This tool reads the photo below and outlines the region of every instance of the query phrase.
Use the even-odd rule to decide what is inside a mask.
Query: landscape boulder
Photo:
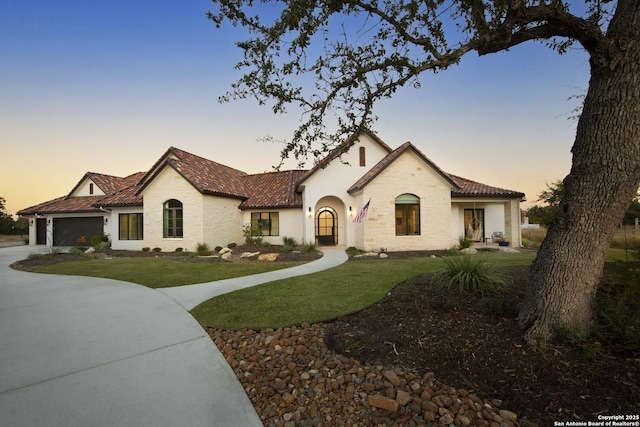
[[[260,254],[258,257],[258,261],[273,262],[277,259],[279,254],[277,253],[270,253],[266,254]]]

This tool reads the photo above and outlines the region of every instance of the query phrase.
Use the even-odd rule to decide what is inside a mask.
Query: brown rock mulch
[[[518,307],[527,284],[528,267],[514,267],[507,270],[511,291],[499,298],[482,298],[474,293],[455,298],[437,293],[430,286],[431,275],[414,278],[400,284],[382,300],[365,310],[327,323],[273,330],[253,331],[228,331],[212,329],[208,331],[240,379],[266,426],[394,425],[399,426],[494,425],[553,425],[555,421],[596,421],[601,414],[617,415],[640,414],[640,357],[603,342],[594,358],[584,353],[584,349],[565,342],[551,343],[544,351],[527,348],[516,322]],[[391,371],[401,380],[397,384],[389,379]]]
[[[329,324],[306,324],[301,326],[256,332],[251,330],[231,331],[207,328],[208,332],[238,377],[265,426],[375,426],[433,426],[450,425],[501,426],[531,426],[535,424],[506,409],[498,399],[483,399],[462,388],[457,389],[443,384],[437,380],[432,371],[422,374],[401,369],[361,363],[356,359],[338,354],[326,347],[324,340]]]

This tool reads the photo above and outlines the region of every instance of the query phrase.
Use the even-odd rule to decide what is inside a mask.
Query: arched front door
[[[338,230],[338,219],[336,211],[329,207],[321,207],[316,214],[316,223],[315,232],[317,240],[320,245],[336,245],[338,238],[337,234]]]

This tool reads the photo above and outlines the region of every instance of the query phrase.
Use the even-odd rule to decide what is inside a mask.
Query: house
[[[280,245],[284,236],[293,237],[299,242],[317,242],[322,245],[354,246],[366,250],[384,248],[391,251],[444,249],[454,246],[462,235],[483,243],[495,232],[502,233],[513,246],[520,246],[520,202],[524,197],[524,193],[489,186],[444,172],[408,141],[394,150],[372,133],[364,133],[347,153],[332,152],[311,169],[249,174],[173,147],[169,148],[149,170],[123,178],[90,172],[86,173],[68,195],[21,210],[18,214],[30,218],[30,243],[58,246],[90,245],[91,237],[102,233],[109,236],[113,249],[138,250],[147,247],[171,251],[181,247],[193,251],[198,243],[205,242],[212,247],[243,242],[243,228],[249,224],[260,228],[264,241]]]

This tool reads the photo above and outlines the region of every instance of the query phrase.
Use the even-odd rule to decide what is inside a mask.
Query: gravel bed
[[[297,327],[257,331],[250,330],[232,331],[207,328],[208,332],[238,377],[265,426],[291,427],[298,426],[453,426],[529,427],[537,425],[502,407],[502,401],[482,399],[466,390],[441,384],[431,372],[421,375],[395,367],[364,365],[353,359],[328,350],[323,339],[328,325],[322,323]]]

